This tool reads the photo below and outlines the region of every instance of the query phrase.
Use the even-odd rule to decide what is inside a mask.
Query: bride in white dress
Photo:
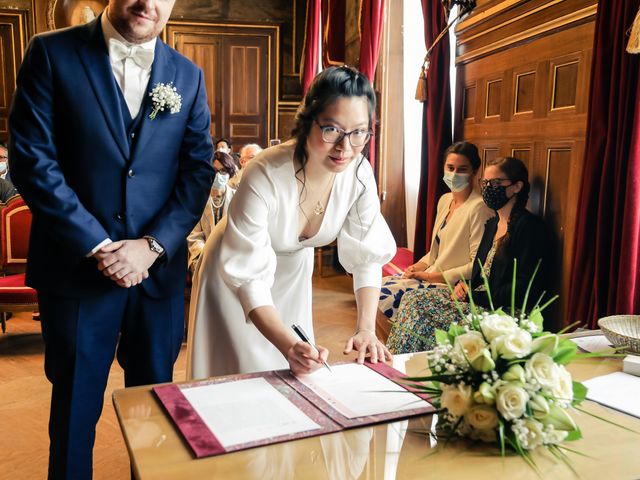
[[[395,242],[381,213],[374,176],[370,164],[361,153],[370,140],[376,98],[369,81],[355,70],[348,67],[332,67],[319,74],[314,80],[298,112],[292,140],[264,151],[249,164],[225,218],[217,225],[206,243],[193,283],[189,326],[187,378],[195,378],[287,368],[298,374],[309,373],[321,367],[329,352],[319,345],[318,350],[297,338],[290,325],[300,324],[314,343],[311,302],[312,298],[313,248],[331,243],[337,238],[339,261],[352,276],[357,306],[357,323],[352,337],[346,340],[345,353],[357,349],[359,363],[368,355],[373,362],[391,358],[387,348],[375,337],[375,322],[381,279],[381,266],[391,259],[396,250]]]

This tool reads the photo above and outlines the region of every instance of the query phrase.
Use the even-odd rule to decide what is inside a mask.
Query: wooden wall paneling
[[[485,98],[485,107],[483,115],[484,119],[499,120],[502,112],[503,82],[502,78],[497,78],[486,81]]]
[[[276,137],[284,141],[291,138],[291,132],[295,125],[295,116],[300,102],[290,102],[280,101],[278,104],[278,130],[276,133]]]
[[[266,148],[271,138],[277,138],[278,75],[279,27],[274,25],[231,25],[169,21],[165,35],[167,43],[175,48],[203,68],[212,116],[212,137],[228,136],[236,144],[257,143]]]
[[[29,36],[29,12],[25,10],[18,10],[0,9],[0,139],[5,142],[8,137],[8,118],[10,105],[16,82],[17,72],[22,60]]]

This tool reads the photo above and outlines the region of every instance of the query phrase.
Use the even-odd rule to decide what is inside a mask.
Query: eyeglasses
[[[325,143],[339,144],[347,136],[352,147],[359,147],[364,145],[372,137],[372,132],[368,130],[358,129],[347,132],[345,130],[332,126],[323,126],[315,119],[316,124],[318,125],[322,132],[322,138]]]
[[[508,186],[512,185],[513,182],[508,179],[504,178],[496,178],[492,179],[481,179],[480,182],[480,186],[483,187],[490,186],[495,188],[496,187],[502,186],[502,182],[507,181],[505,182],[510,182]]]

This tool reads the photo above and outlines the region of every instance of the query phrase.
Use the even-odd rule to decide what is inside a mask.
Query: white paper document
[[[640,418],[640,377],[635,376],[620,372],[616,372],[607,375],[599,376],[583,382],[588,389],[587,398],[591,400],[620,411]]]
[[[609,341],[604,335],[600,334],[601,335],[594,335],[571,338],[572,341],[577,344],[580,349],[586,352],[594,352],[609,351],[613,349],[612,345]]]
[[[204,385],[180,390],[205,423],[225,448],[268,438],[308,431],[321,428],[273,386],[262,377],[230,382]]]
[[[298,377],[300,381],[311,389],[340,413],[350,419],[366,416],[413,409],[431,405],[430,404],[380,374],[365,366],[353,363],[331,366],[333,373],[322,367],[311,375]]]

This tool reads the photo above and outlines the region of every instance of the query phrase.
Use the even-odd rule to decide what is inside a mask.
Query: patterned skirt
[[[435,334],[435,329],[447,330],[452,323],[461,321],[462,317],[448,289],[442,288],[409,291],[403,297],[401,302],[386,345],[393,354],[398,354],[422,351],[431,349],[436,345]],[[469,304],[465,302],[460,302],[465,317],[470,311]]]
[[[429,284],[415,279],[402,278],[402,274],[392,275],[382,278],[382,285],[379,300],[379,310],[394,322],[401,301],[404,294],[410,291],[433,287]]]

